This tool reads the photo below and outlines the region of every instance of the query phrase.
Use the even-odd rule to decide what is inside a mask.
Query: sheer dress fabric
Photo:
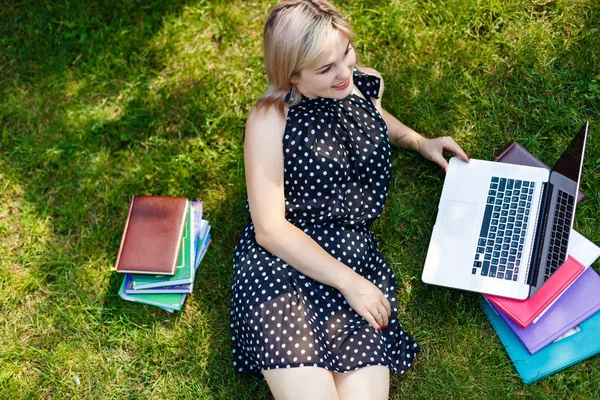
[[[348,372],[365,366],[382,365],[401,375],[412,365],[414,357],[422,350],[398,320],[396,296],[397,288],[393,273],[378,249],[376,240],[370,230],[371,224],[380,214],[384,205],[391,177],[391,153],[386,124],[370,99],[379,97],[380,79],[354,70],[354,83],[364,97],[354,93],[344,99],[306,98],[289,110],[283,140],[286,219],[302,230],[333,256],[380,288],[391,304],[392,314],[388,327],[378,332],[351,308],[338,290],[307,277],[257,244],[253,224],[247,224],[235,249],[231,317],[234,369],[238,372],[262,375],[260,371],[276,368],[315,366],[338,372]]]

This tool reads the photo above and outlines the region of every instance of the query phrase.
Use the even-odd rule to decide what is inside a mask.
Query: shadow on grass
[[[71,1],[59,4],[49,2],[12,4],[0,13],[0,18],[8,34],[3,38],[8,45],[0,57],[3,79],[8,88],[0,97],[5,105],[0,112],[2,130],[0,158],[24,189],[21,201],[22,209],[29,209],[30,219],[48,222],[48,231],[32,238],[36,245],[25,246],[22,263],[36,279],[36,285],[23,295],[45,293],[45,314],[56,315],[66,308],[74,310],[76,322],[67,317],[55,320],[51,335],[40,342],[39,350],[49,352],[69,334],[95,331],[100,337],[100,351],[112,348],[110,326],[122,324],[123,330],[149,332],[156,326],[175,326],[185,315],[171,315],[147,306],[126,304],[117,297],[121,277],[109,271],[113,263],[130,199],[133,194],[157,194],[206,199],[205,216],[212,222],[214,243],[199,272],[194,294],[188,298],[189,316],[204,316],[206,325],[189,331],[188,336],[208,338],[208,370],[224,378],[220,381],[197,368],[207,387],[217,393],[225,392],[232,375],[229,326],[230,268],[233,248],[247,218],[244,206],[245,195],[241,165],[241,142],[244,120],[205,95],[213,91],[220,76],[213,71],[203,79],[182,81],[176,86],[150,94],[153,80],[164,65],[148,44],[161,29],[164,19],[179,12],[191,2],[185,1],[152,3],[128,1],[88,2]],[[114,116],[95,115],[94,106],[102,107],[103,99],[117,97],[127,89],[130,98]],[[38,386],[57,384],[59,378],[41,374]],[[43,356],[36,364],[52,371],[52,361]],[[237,379],[237,391],[248,393],[248,385]],[[257,396],[264,388],[264,384],[250,385]],[[136,81],[136,86],[128,89],[126,81]],[[77,120],[82,113],[88,112],[82,122]],[[72,79],[77,74],[90,80]]]
[[[160,31],[164,18],[181,11],[188,2],[152,2],[116,1],[84,3],[74,1],[61,4],[13,4],[2,13],[9,45],[3,55],[11,61],[3,65],[4,81],[10,84],[2,99],[5,106],[0,113],[3,129],[1,155],[25,187],[23,201],[36,208],[40,219],[49,218],[57,241],[54,247],[91,245],[90,249],[112,258],[131,194],[159,194],[201,198],[207,191],[223,186],[225,192],[232,182],[223,182],[223,178],[236,179],[241,167],[240,150],[243,121],[205,98],[203,94],[211,91],[218,76],[208,74],[204,80],[182,82],[179,86],[159,91],[155,97],[149,95],[151,81],[162,66],[156,55],[143,54],[148,42]],[[94,82],[85,83],[71,92],[67,87],[73,83],[70,74],[76,70],[87,78],[96,78],[99,63],[116,60],[154,72],[144,75],[121,110],[109,118],[86,114],[90,122],[78,123],[76,113],[84,112],[77,94],[90,104],[120,95],[123,87],[103,87]],[[138,73],[124,68],[111,76],[111,81],[128,80]],[[222,158],[218,164],[206,165],[202,160]],[[229,136],[217,137],[218,130],[230,132]],[[47,254],[47,259],[55,259],[55,255]],[[114,53],[126,55],[111,58]],[[146,58],[136,63],[137,56]],[[69,247],[63,254],[72,253]],[[79,237],[89,241],[83,244]]]

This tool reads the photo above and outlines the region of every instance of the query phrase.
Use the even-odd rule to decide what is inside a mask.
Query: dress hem
[[[335,368],[332,368],[322,363],[288,363],[286,364],[271,364],[265,368],[261,368],[259,372],[252,370],[244,369],[242,372],[238,369],[234,370],[236,374],[250,374],[258,377],[264,379],[262,372],[264,370],[284,369],[308,367],[316,367],[324,369],[331,372],[346,373],[354,371],[365,367],[374,366],[383,366],[387,368],[396,375],[402,375],[412,367],[413,363],[405,369],[395,368],[388,363],[373,363],[353,364],[349,369],[339,370]],[[415,359],[421,351],[419,351],[414,354]]]

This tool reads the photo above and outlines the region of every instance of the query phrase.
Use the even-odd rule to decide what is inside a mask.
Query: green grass
[[[223,398],[271,398],[266,383],[233,374],[229,326],[229,304],[233,247],[246,221],[242,137],[247,112],[267,86],[262,68],[260,36],[264,18],[273,1],[146,1],[0,0],[0,366],[0,398]],[[473,158],[492,159],[511,140],[516,140],[550,165],[585,119],[590,119],[590,134],[581,189],[588,195],[577,211],[576,229],[600,244],[597,220],[600,209],[600,129],[600,6],[596,0],[394,0],[389,2],[349,0],[337,3],[353,22],[362,63],[383,72],[387,86],[383,105],[401,120],[427,136],[452,135]],[[592,358],[529,387],[523,385],[478,305],[479,295],[422,284],[420,275],[444,175],[438,167],[412,153],[395,151],[393,180],[387,206],[374,228],[382,249],[398,277],[402,321],[426,350],[407,376],[392,378],[392,398],[600,398],[600,357]],[[152,307],[122,302],[116,294],[121,278],[111,271],[130,199],[134,194],[172,195],[204,200],[206,214],[213,225],[214,243],[198,271],[196,288],[181,312],[171,315]]]

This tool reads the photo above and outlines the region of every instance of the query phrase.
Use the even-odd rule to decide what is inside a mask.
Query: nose
[[[349,78],[352,74],[352,66],[346,65],[341,65],[338,71],[337,78],[341,80],[345,80]]]

